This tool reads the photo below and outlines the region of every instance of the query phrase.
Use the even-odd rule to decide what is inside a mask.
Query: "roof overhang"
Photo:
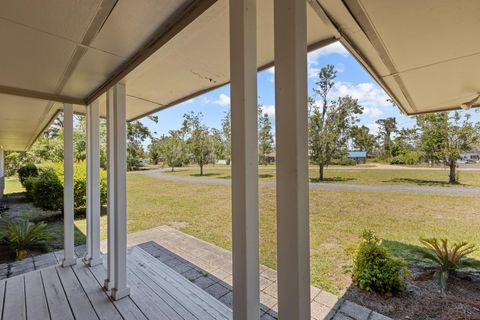
[[[27,148],[46,127],[62,107],[62,103],[74,103],[76,113],[83,113],[87,104],[99,98],[104,116],[105,103],[104,92],[119,80],[127,85],[127,119],[132,120],[171,106],[229,82],[229,43],[228,0],[86,0],[40,1],[18,0],[1,4],[0,17],[1,66],[0,81],[0,144],[7,149],[22,150]],[[477,96],[480,89],[480,78],[477,71],[480,64],[480,43],[474,41],[480,22],[480,2],[469,0],[450,1],[318,0],[308,0],[307,37],[310,51],[339,40],[378,82],[406,114],[414,114],[455,109]],[[258,0],[258,70],[273,66],[273,0]]]

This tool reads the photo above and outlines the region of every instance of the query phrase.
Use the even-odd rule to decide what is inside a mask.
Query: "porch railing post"
[[[3,195],[5,184],[4,180],[5,182],[4,161],[4,151],[2,147],[0,145],[0,199],[1,201]]]
[[[87,107],[87,194],[87,252],[86,261],[89,266],[94,266],[102,263],[102,258],[100,254],[100,162],[99,129],[99,102],[94,102]]]
[[[115,181],[114,186],[114,194],[113,198],[114,204],[114,234],[113,238],[114,244],[113,255],[113,265],[114,285],[111,291],[112,298],[116,300],[120,299],[130,294],[130,290],[127,285],[127,238],[126,183],[126,90],[124,84],[116,84],[113,88],[113,105],[114,110],[113,121],[113,134],[114,152],[113,159],[114,177]]]
[[[76,259],[74,251],[74,183],[73,160],[73,108],[72,104],[64,104],[63,110],[64,118],[64,258],[62,262],[63,267],[73,265],[76,263]]]
[[[279,320],[285,320],[293,319],[300,320],[310,319],[310,281],[309,248],[308,155],[307,132],[307,59],[306,22],[306,1],[300,0],[274,0],[274,27],[275,87],[276,151],[277,161],[276,165],[277,183],[276,195],[277,199],[277,251]]]
[[[233,253],[233,319],[255,320],[260,318],[259,285],[259,235],[258,194],[257,101],[256,50],[256,0],[230,0],[230,57],[232,144],[232,227]]]
[[[115,109],[113,93],[114,93],[111,88],[107,93],[107,245],[108,249],[107,260],[107,277],[104,283],[104,287],[108,290],[114,287],[113,283],[114,279],[114,238],[114,219],[115,211],[114,207],[115,203],[114,192],[115,179],[114,168],[115,144],[113,140],[115,132],[114,131],[114,117]]]

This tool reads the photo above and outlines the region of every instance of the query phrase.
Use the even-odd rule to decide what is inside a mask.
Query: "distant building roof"
[[[358,158],[367,157],[367,152],[361,151],[349,151],[348,153],[348,157],[351,158]]]

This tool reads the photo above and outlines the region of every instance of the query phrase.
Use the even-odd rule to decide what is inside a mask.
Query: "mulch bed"
[[[393,295],[392,294],[384,295],[366,292],[359,289],[356,285],[352,285],[344,295],[345,299],[352,301],[395,319],[430,320],[480,320],[480,277],[461,273],[456,275],[452,275],[448,281],[448,287],[445,294],[442,293],[437,283],[431,279],[420,281],[411,280],[408,284],[405,292]],[[427,270],[421,266],[410,266],[414,278],[424,273]]]

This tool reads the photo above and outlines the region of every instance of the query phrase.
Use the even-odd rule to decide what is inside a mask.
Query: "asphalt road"
[[[396,185],[368,185],[329,183],[309,183],[311,189],[328,190],[351,190],[356,191],[379,192],[415,193],[418,194],[445,195],[456,196],[480,196],[480,188],[460,187],[440,187],[418,186]],[[223,179],[182,176],[171,174],[165,172],[166,169],[154,169],[156,170],[139,171],[132,174],[141,174],[163,180],[188,183],[197,183],[213,185],[231,185],[231,179]],[[271,181],[259,181],[259,186],[271,187],[275,187],[275,182]]]

